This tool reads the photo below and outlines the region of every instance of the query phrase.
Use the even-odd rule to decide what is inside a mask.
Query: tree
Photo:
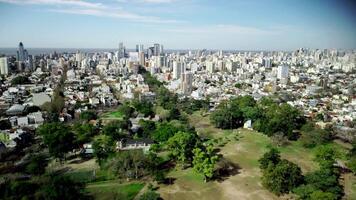
[[[160,86],[157,91],[156,93],[157,95],[157,104],[161,106],[165,109],[171,109],[175,107],[178,103],[178,98],[177,94],[175,94],[171,93],[168,89],[162,86]]]
[[[139,200],[159,200],[160,198],[159,192],[158,194],[157,192],[150,190],[147,191],[139,197]]]
[[[349,169],[355,174],[356,174],[356,157],[352,157],[346,164]]]
[[[11,128],[11,124],[9,120],[0,120],[0,130],[4,130],[9,129]]]
[[[301,141],[305,147],[310,148],[312,148],[318,145],[321,145],[326,144],[332,140],[334,136],[331,130],[317,128],[313,123],[307,123],[301,128],[302,132]]]
[[[285,136],[290,140],[296,140],[300,135],[293,130],[297,130],[306,122],[298,109],[293,107],[286,103],[281,104],[279,105],[275,103],[270,99],[264,98],[258,102],[257,107],[259,109],[255,110],[250,108],[244,112],[249,112],[250,118],[257,118],[253,124],[254,129],[258,131],[262,132],[270,137],[276,133],[283,133],[283,136]]]
[[[154,116],[153,105],[151,102],[145,100],[141,101],[135,100],[132,103],[134,108],[139,112],[143,114],[144,114],[145,117]]]
[[[94,151],[93,155],[97,158],[97,163],[98,161],[99,165],[102,165],[103,161],[107,159],[109,156],[109,155],[114,153],[115,151],[115,145],[114,141],[108,136],[102,134],[95,137],[93,143],[93,147]]]
[[[267,151],[258,161],[260,165],[260,169],[264,170],[268,168],[269,165],[275,166],[277,164],[281,161],[280,156],[280,152],[275,148],[271,148],[268,153]]]
[[[214,150],[212,146],[208,146],[205,151],[204,149],[198,147],[193,150],[194,157],[193,158],[193,167],[194,171],[204,176],[204,182],[207,182],[208,179],[212,178],[214,174],[215,164],[216,164],[218,160],[218,156],[214,153]]]
[[[128,120],[124,120],[122,121],[115,121],[110,123],[103,127],[102,131],[102,134],[109,136],[113,141],[117,141],[127,136],[128,135],[127,130],[129,127],[129,122]]]
[[[124,119],[128,119],[128,118],[132,117],[132,116],[134,112],[134,108],[133,108],[128,104],[124,104],[120,106],[118,110],[120,112],[124,115]]]
[[[333,147],[328,145],[323,145],[325,146],[320,146],[317,150],[315,154],[315,159],[319,164],[322,168],[326,168],[329,169],[333,168],[333,164],[335,163],[336,156],[337,154]]]
[[[65,176],[55,176],[51,175],[47,183],[42,185],[41,190],[40,188],[41,195],[43,199],[54,200],[63,200],[61,199],[72,200],[85,199],[84,184],[71,180],[69,177]]]
[[[28,77],[24,76],[18,76],[16,77],[11,80],[11,84],[14,85],[27,84],[31,83],[31,82]]]
[[[282,160],[276,165],[271,164],[263,171],[262,182],[262,183],[267,189],[276,194],[279,195],[287,193],[298,186],[299,185],[303,182],[303,178],[301,170],[297,165],[287,160]]]
[[[238,128],[242,126],[244,120],[243,113],[235,102],[231,102],[229,101],[227,102],[222,102],[211,115],[210,119],[216,127],[224,129],[231,129]]]
[[[175,107],[173,109],[172,107],[169,111],[168,119],[166,120],[179,120],[181,118],[181,114],[179,109]]]
[[[32,106],[31,106],[26,107],[25,111],[26,109],[26,113],[31,113],[41,111],[40,107],[34,105]]]
[[[159,123],[156,129],[153,134],[153,139],[158,142],[164,142],[166,141],[176,133],[180,130],[180,128],[176,126],[171,123],[167,122],[162,122],[164,123]]]
[[[49,149],[49,153],[56,158],[59,158],[61,161],[64,157],[65,159],[65,154],[75,148],[75,138],[69,127],[61,123],[53,122],[55,123],[47,123],[40,126],[37,131],[43,138],[44,142],[48,147]]]
[[[342,197],[343,191],[342,187],[339,182],[340,175],[333,165],[335,156],[335,152],[333,151],[332,147],[328,146],[322,146],[317,150],[316,157],[316,161],[319,161],[320,169],[311,173],[305,174],[305,184],[295,189],[294,192],[299,195],[300,199],[317,199],[321,197],[328,199],[339,199]]]
[[[81,111],[80,118],[81,119],[86,121],[95,120],[97,119],[97,114],[93,111],[83,111],[82,113]]]
[[[141,133],[139,135],[140,137],[147,138],[152,138],[152,135],[156,129],[156,125],[154,121],[146,120],[141,119],[139,122]]]
[[[48,163],[47,157],[43,154],[37,154],[35,155],[31,155],[30,159],[30,163],[27,165],[25,171],[30,174],[36,175],[40,175],[44,173],[45,171],[45,169]]]
[[[148,173],[149,173],[149,165],[147,165],[147,158],[144,154],[142,150],[132,150],[130,151],[122,151],[118,153],[107,161],[104,167],[105,168],[109,169],[111,171],[116,175],[121,178],[134,178],[136,179]]]
[[[178,131],[180,132],[177,133],[167,141],[167,147],[170,152],[171,156],[178,161],[183,165],[186,163],[190,163],[192,161],[193,155],[193,150],[197,145],[198,139],[197,135],[190,133]]]
[[[91,124],[86,123],[84,124],[79,123],[75,123],[72,128],[74,133],[76,137],[76,140],[78,144],[84,144],[90,142],[92,138],[95,134],[96,132],[96,128]]]
[[[337,198],[335,199],[337,199],[342,196],[343,191],[342,187],[339,183],[339,175],[335,173],[332,169],[323,168],[319,170],[311,173],[310,173],[305,176],[305,181],[310,187],[314,188],[314,191],[319,190],[324,192],[328,192],[334,194]]]
[[[310,200],[335,200],[337,199],[333,193],[320,191],[321,190],[316,190],[318,191],[314,191],[310,196]]]

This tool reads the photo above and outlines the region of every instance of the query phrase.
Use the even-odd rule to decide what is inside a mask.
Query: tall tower
[[[118,53],[119,51],[118,56],[119,58],[118,59],[124,58],[125,56],[125,48],[122,42],[119,43],[119,48]]]
[[[181,75],[182,71],[181,69],[182,69],[181,65],[183,65],[179,62],[175,61],[173,61],[173,79],[179,79]]]
[[[160,44],[154,44],[154,56],[159,56],[160,54],[160,49],[161,51],[160,47]]]
[[[190,72],[186,72],[182,74],[181,81],[181,89],[183,93],[183,94],[187,95],[191,94],[192,90],[193,74]]]
[[[25,53],[24,46],[22,42],[20,42],[19,45],[19,49],[17,53],[18,55],[18,59],[17,57],[18,61],[24,62],[22,61],[25,61]]]
[[[8,73],[8,61],[7,57],[0,57],[0,74],[5,75],[9,74]]]

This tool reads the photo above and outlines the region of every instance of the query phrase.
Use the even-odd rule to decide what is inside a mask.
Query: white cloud
[[[78,9],[72,8],[74,9],[51,9],[48,11],[55,12],[64,13],[81,15],[85,15],[103,17],[108,17],[113,18],[124,19],[138,22],[157,23],[178,23],[182,21],[163,19],[157,17],[140,15],[122,10],[123,9]]]
[[[121,19],[129,20],[138,22],[155,23],[176,23],[182,21],[175,20],[163,19],[159,17],[142,15],[131,12],[118,7],[113,6],[105,5],[101,3],[95,3],[87,1],[81,0],[0,0],[0,2],[21,5],[34,5],[51,6],[47,10],[51,12],[64,13],[70,14],[85,15],[95,16],[102,17],[107,17]],[[140,0],[142,1],[156,3],[173,1],[171,0]],[[118,0],[122,2],[128,0]]]
[[[213,34],[220,35],[233,34],[254,35],[272,35],[279,34],[280,30],[276,28],[277,29],[261,29],[253,27],[242,26],[238,25],[224,24],[221,24],[217,25],[202,26],[188,27],[179,27],[171,29],[163,29],[163,31],[170,32],[180,33],[193,34]]]
[[[83,7],[92,8],[104,8],[105,6],[101,3],[95,3],[79,0],[0,0],[0,2],[8,3],[13,4],[24,5],[28,4],[39,5],[54,5],[73,6]]]

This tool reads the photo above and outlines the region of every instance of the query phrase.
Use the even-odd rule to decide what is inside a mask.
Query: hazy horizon
[[[1,25],[0,34],[0,48],[15,48],[21,40],[27,48],[117,48],[119,42],[123,41],[126,47],[133,48],[137,44],[142,44],[146,47],[155,43],[163,44],[168,49],[216,49],[233,50],[237,49],[250,50],[277,50],[290,51],[302,47],[323,49],[327,48],[346,49],[356,49],[356,25],[355,2],[351,0],[344,0],[338,1],[328,0],[324,1],[320,0],[310,1],[306,0],[296,1],[273,0],[267,1],[245,1],[239,0],[233,1],[223,0],[219,1],[205,0],[109,0],[26,0],[0,0]]]

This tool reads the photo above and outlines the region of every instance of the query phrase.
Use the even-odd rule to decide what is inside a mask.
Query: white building
[[[281,79],[285,79],[288,78],[289,74],[289,67],[286,65],[280,65],[279,67],[278,65],[277,74],[277,78],[281,80]]]
[[[209,73],[213,73],[215,70],[215,64],[211,61],[207,61],[206,64],[206,69]]]
[[[8,73],[8,62],[7,57],[1,57],[0,60],[0,74],[5,75],[9,74]]]
[[[181,75],[182,71],[182,63],[175,61],[173,61],[173,79],[179,79]]]

